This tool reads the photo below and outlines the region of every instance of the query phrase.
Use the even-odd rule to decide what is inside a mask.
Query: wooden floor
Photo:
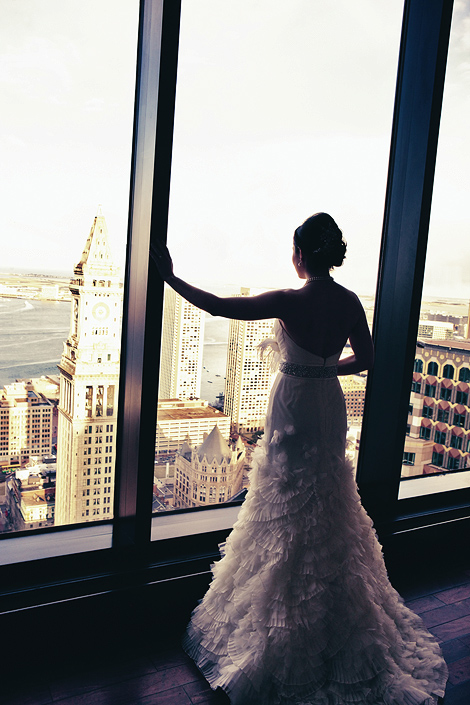
[[[211,691],[205,681],[177,644],[168,639],[164,648],[158,646],[141,648],[129,644],[124,651],[103,654],[95,649],[89,654],[83,654],[72,663],[58,667],[55,663],[47,661],[47,638],[53,638],[53,630],[48,626],[44,633],[44,648],[36,647],[38,635],[33,635],[30,649],[25,634],[25,653],[21,655],[8,653],[8,635],[2,637],[2,660],[5,668],[8,661],[21,659],[23,663],[18,676],[8,678],[8,669],[4,668],[0,683],[0,702],[4,705],[45,705],[51,703],[61,705],[228,705],[228,699],[223,693]],[[470,570],[460,568],[448,570],[441,576],[438,571],[420,572],[419,576],[401,576],[393,581],[409,606],[421,615],[428,628],[440,640],[450,673],[444,704],[449,705],[470,705]],[[35,663],[27,659],[39,659],[47,664],[37,676]]]

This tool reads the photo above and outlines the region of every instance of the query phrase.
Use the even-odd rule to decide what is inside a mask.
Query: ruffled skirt
[[[388,580],[381,550],[370,519],[361,505],[351,467],[344,456],[345,423],[344,404],[337,380],[294,380],[280,374],[275,386],[265,430],[269,443],[261,442],[254,454],[249,491],[225,548],[225,556],[213,566],[213,580],[207,593],[194,612],[184,640],[185,649],[214,689],[219,687],[228,693],[232,705],[430,705],[443,695],[448,672],[439,647],[418,616],[409,610]]]

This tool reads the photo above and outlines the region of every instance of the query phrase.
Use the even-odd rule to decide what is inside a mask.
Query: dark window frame
[[[417,513],[428,507],[430,513],[435,505],[448,506],[450,495],[397,500],[401,478],[399,470],[403,452],[409,400],[409,386],[415,360],[436,157],[453,3],[449,0],[408,0],[405,4],[390,157],[373,331],[376,359],[373,369],[369,372],[358,463],[357,479],[364,505],[375,521],[378,531],[392,531],[406,512]],[[382,458],[379,473],[374,459],[382,455],[381,410],[385,397],[390,413],[387,418],[388,453]],[[390,368],[395,372],[393,390],[388,382]],[[460,496],[464,504],[469,502],[464,490]]]
[[[459,373],[459,381],[465,382],[466,383],[470,382],[470,369],[466,366],[464,366],[460,368]]]
[[[447,379],[454,380],[455,374],[455,367],[449,363],[444,366],[443,371],[443,375],[442,373],[443,378]]]
[[[452,390],[453,389],[442,386],[441,385],[439,398],[445,401],[450,401],[451,399],[452,394]]]
[[[430,439],[431,429],[428,427],[426,427],[420,426],[419,438],[424,440],[428,440]]]

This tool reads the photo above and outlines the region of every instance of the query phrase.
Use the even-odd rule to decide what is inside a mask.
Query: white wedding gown
[[[264,439],[254,452],[249,491],[225,547],[225,555],[213,568],[214,577],[207,593],[194,612],[183,645],[211,685],[227,691],[232,705],[430,705],[444,695],[447,669],[436,640],[428,633],[419,617],[408,609],[390,584],[372,522],[361,505],[351,466],[345,459],[346,417],[344,398],[334,370],[340,354],[323,359],[297,346],[277,321],[275,331],[282,360],[287,361],[286,373],[279,372],[274,383],[267,415]],[[296,376],[311,373],[311,365],[320,370],[321,377]]]

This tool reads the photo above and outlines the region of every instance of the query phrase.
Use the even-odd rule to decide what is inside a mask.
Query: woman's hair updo
[[[345,257],[346,249],[346,243],[343,238],[341,231],[331,216],[325,213],[317,213],[308,218],[301,226],[296,229],[294,236],[294,243],[296,250],[301,250],[306,266],[317,266],[330,268],[341,266]]]

